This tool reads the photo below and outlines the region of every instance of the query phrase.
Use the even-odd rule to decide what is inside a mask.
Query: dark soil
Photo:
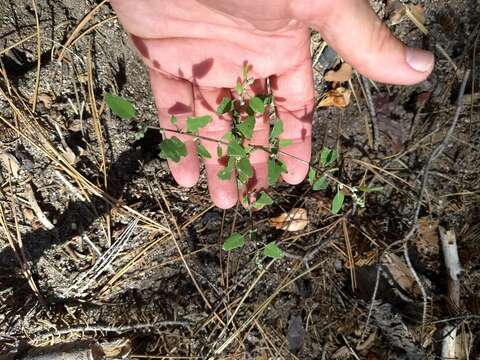
[[[366,124],[371,122],[360,84],[354,76],[352,82],[356,97],[347,108],[318,108],[314,118],[315,159],[324,145],[336,148],[342,156],[336,176],[350,186],[382,187],[382,191],[367,194],[365,208],[356,207],[349,196],[340,217],[329,214],[332,190],[313,192],[307,181],[297,186],[280,184],[271,190],[276,204],[252,214],[240,208],[222,211],[210,205],[205,178],[192,190],[178,188],[158,154],[159,133],[150,129],[142,140],[134,140],[139,122],[155,126],[157,120],[147,74],[107,3],[101,6],[80,32],[106,20],[68,47],[61,62],[56,60],[78,23],[99,3],[92,2],[36,0],[41,32],[40,98],[35,113],[30,112],[37,71],[36,36],[5,52],[1,51],[36,32],[34,7],[30,1],[4,0],[0,5],[0,154],[7,153],[19,163],[18,175],[7,169],[8,161],[0,161],[0,206],[5,214],[10,240],[0,223],[0,355],[25,351],[28,347],[91,339],[101,343],[129,339],[130,358],[207,358],[224,345],[222,356],[227,358],[376,359],[433,359],[439,357],[444,325],[454,325],[467,352],[458,359],[480,359],[480,212],[479,186],[480,160],[480,73],[478,69],[479,3],[473,0],[417,1],[425,10],[426,25],[431,35],[424,36],[408,18],[390,28],[406,43],[436,51],[437,65],[429,80],[415,86],[404,87],[375,84],[371,88],[380,136],[377,151],[369,147]],[[442,155],[433,162],[423,199],[417,234],[409,243],[409,255],[428,295],[427,317],[422,325],[422,298],[417,284],[403,289],[393,265],[384,262],[373,312],[365,327],[377,274],[377,259],[389,245],[403,238],[410,228],[422,180],[422,170],[431,152],[442,141],[453,119],[462,74],[467,68],[472,70],[459,123]],[[463,270],[460,307],[452,306],[447,297],[447,276],[438,237],[438,225],[455,232]],[[304,230],[292,233],[273,229],[267,220],[293,208],[306,208],[309,224]],[[114,90],[135,104],[138,115],[133,123],[124,122],[104,108],[103,93]],[[321,39],[313,33],[316,87],[320,98],[332,85],[321,79],[324,71],[339,64],[335,54],[328,49],[319,55]],[[246,232],[254,227],[258,235],[242,249],[227,255],[221,247],[230,231]],[[275,240],[288,256],[272,263],[258,255],[260,248]],[[73,172],[45,151],[46,143],[74,154]],[[104,140],[99,141],[95,131],[95,114],[89,100],[89,70]],[[395,1],[374,1],[375,10],[389,23]],[[54,228],[48,229],[35,212],[26,192],[31,185],[38,205]],[[388,249],[397,262],[406,267],[401,245]],[[84,185],[87,181],[105,191],[115,203]],[[435,46],[441,46],[459,69],[457,73]],[[107,166],[103,176],[101,151],[104,146]],[[110,261],[99,268],[102,256],[111,255]],[[409,270],[402,275],[411,279]]]

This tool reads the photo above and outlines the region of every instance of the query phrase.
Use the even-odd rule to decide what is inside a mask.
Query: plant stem
[[[338,170],[336,169],[332,169],[326,170],[315,165],[313,165],[308,161],[304,160],[281,150],[278,150],[278,153],[283,155],[288,156],[296,160],[306,164],[310,167],[318,171],[320,176],[324,176],[338,185],[347,189],[352,192],[355,190],[350,186],[342,182],[333,176],[328,173]],[[162,127],[152,126],[147,126],[147,129],[151,129],[158,130],[162,132],[169,132],[181,135],[185,135],[198,139],[215,142],[224,145],[228,145],[228,142],[220,139],[216,139],[204,136],[186,133],[179,130],[167,129]],[[250,145],[253,149],[258,150],[262,150],[266,152],[270,155],[274,155],[270,149],[264,146],[258,145]]]

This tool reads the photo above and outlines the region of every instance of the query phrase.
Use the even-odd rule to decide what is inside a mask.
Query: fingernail
[[[417,71],[424,72],[429,71],[433,67],[434,57],[432,53],[428,51],[420,49],[414,48],[407,48],[406,55],[406,61],[413,69]]]

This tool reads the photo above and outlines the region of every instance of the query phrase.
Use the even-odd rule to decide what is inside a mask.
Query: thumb
[[[327,43],[347,62],[355,68],[362,74],[373,80],[386,83],[407,85],[417,83],[426,79],[432,70],[434,63],[434,57],[432,53],[421,49],[409,48],[393,36],[387,27],[377,16],[369,4],[368,0],[347,0],[337,1],[296,0],[291,2],[294,16],[319,32]]]

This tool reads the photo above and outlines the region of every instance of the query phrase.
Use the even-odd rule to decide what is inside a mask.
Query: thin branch
[[[423,176],[420,189],[417,198],[416,205],[410,228],[406,235],[402,239],[391,244],[383,251],[379,259],[379,265],[382,261],[384,256],[388,250],[397,245],[402,244],[403,246],[405,259],[409,268],[421,291],[423,303],[422,326],[422,337],[426,321],[427,307],[427,295],[424,287],[411,263],[408,252],[408,242],[416,232],[418,219],[422,204],[422,200],[425,190],[431,166],[434,160],[440,156],[446,148],[451,136],[457,125],[463,106],[463,99],[465,92],[467,82],[470,76],[470,70],[466,70],[464,75],[461,87],[458,95],[456,109],[453,120],[443,140],[431,153],[422,171]],[[370,303],[369,310],[362,337],[366,332],[372,312],[378,289],[380,278],[381,267],[377,265],[377,273],[375,286]]]
[[[353,193],[355,191],[352,187],[342,182],[329,173],[335,171],[339,169],[329,169],[327,170],[319,167],[307,161],[296,156],[285,152],[281,150],[278,150],[278,154],[284,155],[303,163],[316,170],[318,176],[324,176],[330,180],[338,184],[339,186],[344,187]],[[220,139],[216,139],[196,134],[192,134],[184,132],[180,130],[170,129],[165,128],[156,126],[147,126],[146,129],[152,129],[161,131],[166,132],[170,132],[176,134],[189,136],[195,139],[200,139],[202,140],[215,142],[222,145],[228,145],[229,143],[225,141]],[[260,150],[264,151],[270,155],[273,155],[272,151],[268,148],[264,146],[250,144],[251,147],[256,150]]]
[[[147,323],[143,323],[128,325],[117,326],[99,325],[95,325],[75,326],[67,328],[50,331],[45,331],[39,332],[33,335],[33,341],[36,342],[50,337],[57,336],[67,335],[75,333],[98,332],[120,334],[136,330],[153,330],[161,327],[176,326],[190,328],[190,323],[186,321],[159,321],[161,322]]]
[[[364,90],[364,94],[371,121],[371,124],[373,132],[373,147],[376,151],[378,147],[379,137],[379,131],[378,124],[377,115],[373,101],[370,85],[370,80],[364,76],[360,76],[363,86],[362,90]]]

